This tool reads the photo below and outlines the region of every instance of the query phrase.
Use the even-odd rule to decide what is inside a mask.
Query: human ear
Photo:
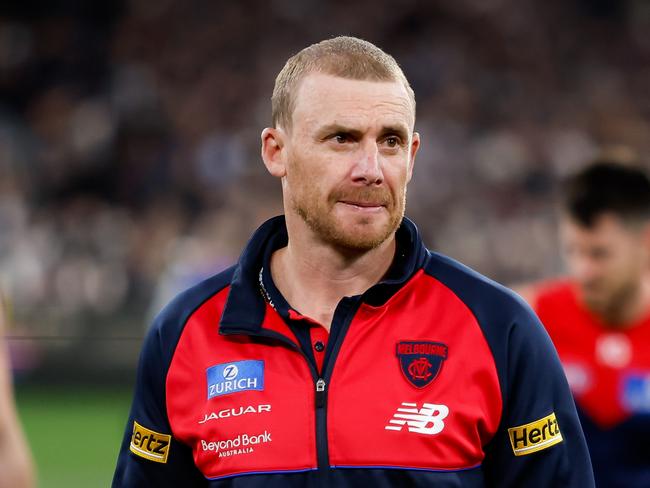
[[[281,128],[265,128],[261,134],[262,147],[261,148],[261,155],[265,165],[270,174],[276,177],[281,178],[285,176],[286,172],[286,168],[284,155],[285,147],[285,140],[286,134]]]

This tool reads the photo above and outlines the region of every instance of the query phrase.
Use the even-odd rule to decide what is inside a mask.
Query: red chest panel
[[[432,278],[422,274],[408,285],[410,289],[393,297],[386,306],[378,309],[363,305],[354,320],[341,350],[330,382],[329,425],[328,434],[331,464],[362,466],[403,466],[436,469],[460,469],[480,464],[483,458],[482,447],[496,430],[501,414],[501,396],[496,371],[491,354],[478,325],[465,305],[445,287]],[[435,379],[421,389],[413,386],[402,373],[396,351],[398,341],[426,340],[446,344],[448,353]],[[410,422],[409,411],[426,409],[425,404],[443,407],[449,411],[445,416],[433,406],[420,417],[420,422],[431,420],[423,428],[432,427],[427,433],[417,432],[417,424]],[[400,419],[408,421],[400,430],[385,429],[400,412]],[[434,435],[436,418],[440,419],[442,430]]]
[[[494,362],[480,328],[470,311],[451,291],[434,279],[420,272],[382,307],[362,305],[352,320],[335,362],[327,393],[327,441],[331,466],[391,466],[442,470],[467,468],[481,464],[483,448],[496,430],[501,416],[501,395]],[[190,319],[178,343],[167,378],[167,410],[174,435],[192,448],[196,464],[207,478],[213,478],[242,473],[315,469],[317,465],[315,383],[310,366],[300,350],[278,341],[260,340],[244,335],[220,336],[217,325],[227,294],[226,290],[204,304]],[[447,354],[435,378],[421,388],[413,385],[403,373],[397,353],[397,344],[404,341],[426,341],[445,345]],[[263,328],[292,337],[290,330],[272,308],[268,307]],[[419,378],[429,379],[426,361],[415,358],[413,372]]]
[[[205,305],[192,316],[178,344],[167,378],[167,404],[168,414],[174,435],[193,448],[195,463],[207,478],[259,471],[298,470],[315,468],[316,451],[314,419],[314,391],[308,364],[299,352],[275,343],[254,343],[244,336],[219,336],[217,321],[226,296],[222,293]],[[209,397],[208,368],[220,365],[236,365],[249,360],[262,362],[263,390],[244,389]],[[282,322],[275,313],[267,313],[267,317]],[[221,383],[226,385],[228,380],[224,377]],[[282,328],[282,323],[275,323],[276,327]],[[239,378],[235,377],[231,384],[235,384]]]

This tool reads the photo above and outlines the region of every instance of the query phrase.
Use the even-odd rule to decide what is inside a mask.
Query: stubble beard
[[[326,199],[320,198],[319,192],[309,191],[304,194],[302,198],[293,198],[291,203],[294,210],[314,233],[323,241],[344,250],[359,253],[367,252],[378,247],[393,235],[401,223],[404,216],[406,197],[405,190],[395,198],[386,190],[363,189],[351,191],[336,191]],[[385,224],[376,230],[373,224],[374,216],[362,217],[355,217],[356,223],[351,229],[334,216],[334,208],[338,201],[364,201],[381,202],[385,207],[389,217]]]

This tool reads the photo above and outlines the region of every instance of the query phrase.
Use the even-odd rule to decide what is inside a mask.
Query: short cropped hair
[[[305,48],[290,58],[277,76],[272,97],[272,123],[274,128],[280,126],[288,130],[291,128],[293,112],[295,108],[296,95],[301,82],[308,74],[316,72],[354,80],[395,81],[402,82],[406,89],[415,115],[415,95],[408,81],[395,59],[370,42],[350,36],[341,36],[322,41]]]
[[[646,172],[638,165],[624,164],[611,160],[596,160],[581,171],[567,179],[563,185],[563,210],[578,223],[588,228],[593,227],[596,219],[606,213],[612,213],[630,224],[646,222],[650,219],[650,180]]]

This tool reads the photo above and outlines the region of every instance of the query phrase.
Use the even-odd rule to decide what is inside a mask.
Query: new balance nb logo
[[[389,425],[385,426],[385,430],[401,431],[405,425],[408,427],[408,431],[421,434],[434,435],[439,433],[445,428],[444,419],[449,415],[449,409],[447,406],[428,403],[424,403],[422,408],[418,408],[416,403],[403,402],[394,415],[389,421]]]

